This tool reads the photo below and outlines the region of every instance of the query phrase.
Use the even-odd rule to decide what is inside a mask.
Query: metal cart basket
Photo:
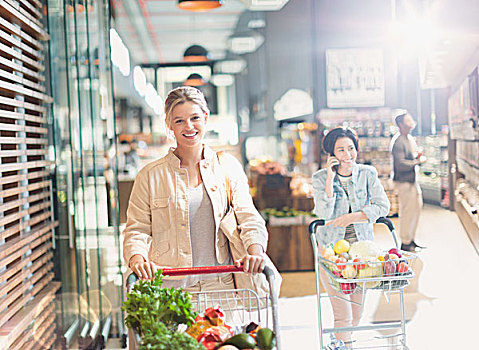
[[[276,349],[281,350],[281,343],[279,331],[278,306],[277,293],[275,289],[273,272],[267,265],[263,271],[268,281],[270,288],[270,297],[260,298],[256,292],[250,289],[238,289],[191,292],[194,311],[201,313],[210,307],[220,306],[223,310],[226,316],[226,320],[229,325],[238,330],[243,326],[250,322],[254,322],[264,327],[270,327],[271,320],[273,330],[276,336]],[[184,276],[206,274],[235,273],[244,273],[242,268],[231,265],[229,266],[215,266],[171,269],[163,269],[163,275],[168,276]],[[132,329],[128,329],[128,342],[130,350],[138,349],[141,340],[138,334]],[[138,279],[137,275],[133,273],[128,276],[126,286],[129,293]]]
[[[415,276],[413,268],[417,255],[403,251],[400,259],[401,269],[389,274],[384,268],[384,261],[351,262],[337,262],[322,256],[320,250],[316,236],[316,228],[326,224],[326,220],[315,220],[309,226],[309,232],[313,248],[316,279],[319,338],[320,350],[329,349],[324,343],[323,334],[373,330],[401,329],[401,333],[393,335],[400,339],[399,344],[385,346],[381,348],[394,348],[409,349],[406,345],[405,313],[404,302],[404,288],[410,284],[410,280]],[[400,307],[400,320],[376,324],[349,327],[323,328],[321,305],[321,299],[338,296],[321,295],[320,269],[324,270],[328,276],[330,285],[341,294],[347,295],[355,293],[363,293],[363,304],[367,290],[381,290],[388,301],[390,293],[399,293]],[[354,266],[358,270],[365,267],[358,266],[366,264],[369,268],[367,276],[357,276],[353,278],[345,278],[341,271]],[[396,248],[399,248],[394,226],[390,219],[382,217],[375,222],[385,224],[391,233]],[[346,298],[339,298],[345,302],[353,302]],[[361,347],[361,349],[377,348],[377,345],[372,347]],[[376,275],[374,271],[380,271]]]

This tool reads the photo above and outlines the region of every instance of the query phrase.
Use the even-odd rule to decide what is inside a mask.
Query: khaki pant
[[[402,243],[407,244],[411,243],[415,238],[417,228],[420,214],[423,205],[422,192],[418,183],[400,182],[395,181],[394,186],[398,194],[399,200],[399,232]]]
[[[347,295],[345,295],[337,291],[330,285],[330,281],[327,272],[322,268],[320,268],[320,277],[321,283],[328,295],[333,309],[334,319],[334,328],[358,326],[362,315],[363,309],[362,300],[363,302],[363,293],[358,293]],[[351,332],[335,333],[336,338],[345,342],[351,342]]]

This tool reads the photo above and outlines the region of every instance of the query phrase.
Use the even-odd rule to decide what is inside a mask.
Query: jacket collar
[[[352,170],[352,174],[351,181],[356,184],[359,176],[359,166],[356,162],[355,164],[354,162]],[[339,179],[337,174],[336,174],[334,179],[339,183]]]
[[[216,152],[212,150],[209,146],[203,144],[203,158],[200,162],[200,166],[204,163],[206,164],[210,164],[214,161],[214,157],[216,157]],[[173,152],[177,149],[173,147],[171,147],[168,152],[168,153],[165,157],[165,158],[169,164],[176,168],[180,168],[180,160]]]

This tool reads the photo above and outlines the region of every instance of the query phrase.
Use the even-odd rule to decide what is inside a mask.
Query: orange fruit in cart
[[[383,256],[378,256],[378,258],[377,259],[383,263],[381,265],[383,269],[384,267],[384,262],[385,260]]]
[[[346,240],[342,239],[342,240],[337,241],[334,246],[334,250],[336,254],[346,253],[349,251],[350,247],[350,243]]]

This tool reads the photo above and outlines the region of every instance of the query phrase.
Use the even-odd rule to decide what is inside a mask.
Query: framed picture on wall
[[[384,58],[382,49],[355,48],[353,49],[332,49],[326,50],[327,97],[327,107],[332,108],[371,107],[384,106],[385,102]]]

